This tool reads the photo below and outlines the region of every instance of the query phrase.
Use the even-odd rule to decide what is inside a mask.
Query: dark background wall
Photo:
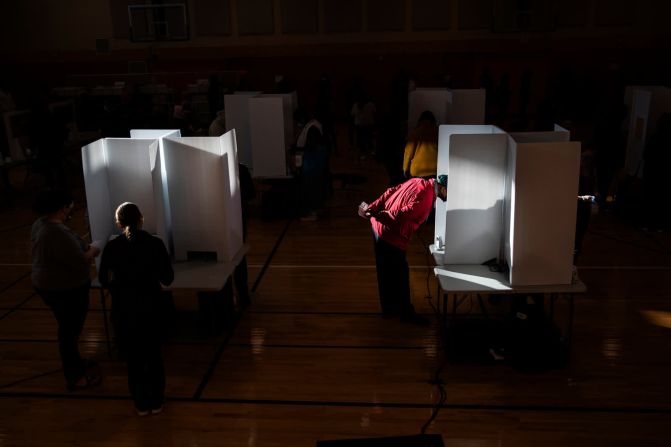
[[[387,107],[393,79],[403,72],[415,78],[418,86],[478,87],[486,67],[496,83],[504,73],[510,75],[511,109],[515,108],[523,72],[531,71],[532,109],[555,90],[558,83],[568,84],[574,93],[595,100],[614,82],[636,84],[667,84],[671,73],[669,62],[671,2],[648,0],[569,0],[565,1],[519,0],[169,0],[127,0],[65,1],[35,0],[28,2],[3,2],[0,8],[3,24],[0,51],[7,66],[2,75],[3,83],[14,85],[18,102],[33,86],[104,85],[118,80],[165,83],[177,90],[214,72],[241,72],[246,87],[269,91],[279,73],[291,81],[305,106],[314,102],[316,82],[325,73],[332,79],[337,110],[346,111],[345,93],[356,76],[360,78],[381,108]],[[182,4],[187,17],[174,11],[157,18],[128,6]]]

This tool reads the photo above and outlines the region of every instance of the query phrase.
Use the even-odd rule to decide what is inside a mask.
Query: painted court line
[[[376,265],[305,265],[293,264],[271,265],[267,268],[276,269],[375,269]],[[578,270],[638,270],[642,271],[671,270],[671,266],[579,266]],[[409,266],[410,269],[432,269],[437,266]],[[248,267],[256,268],[263,267],[260,264],[249,264]]]

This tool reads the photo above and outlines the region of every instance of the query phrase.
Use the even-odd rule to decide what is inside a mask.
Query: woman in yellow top
[[[410,135],[404,151],[403,171],[406,178],[414,177],[431,178],[435,178],[437,171],[438,145],[438,128],[435,117],[431,111],[424,111],[420,116],[417,127]]]

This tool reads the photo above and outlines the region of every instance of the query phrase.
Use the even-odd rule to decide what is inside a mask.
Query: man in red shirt
[[[413,178],[401,184],[388,189],[375,201],[362,210],[364,216],[370,220],[374,235],[374,241],[379,294],[383,317],[387,318],[400,317],[401,321],[422,325],[429,325],[429,320],[415,313],[410,296],[409,271],[406,256],[407,247],[413,234],[427,219],[432,209],[436,198],[446,201],[447,195],[447,175],[440,175],[435,179]]]

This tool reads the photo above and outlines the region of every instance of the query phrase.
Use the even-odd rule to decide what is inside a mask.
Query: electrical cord
[[[420,434],[424,435],[427,429],[436,418],[439,412],[443,407],[447,399],[447,393],[445,389],[445,384],[441,378],[443,370],[447,363],[447,357],[443,351],[445,349],[439,349],[439,355],[442,355],[439,365],[434,372],[433,376],[429,383],[436,386],[438,390],[438,399],[432,409],[431,415],[421,428]],[[441,316],[433,301],[430,286],[430,280],[432,269],[431,257],[429,247],[425,242],[419,233],[417,233],[418,237],[422,244],[425,250],[425,258],[427,262],[427,274],[426,281],[427,293],[426,298],[436,317],[439,324],[440,341],[441,345],[446,338],[446,331],[447,329]]]

